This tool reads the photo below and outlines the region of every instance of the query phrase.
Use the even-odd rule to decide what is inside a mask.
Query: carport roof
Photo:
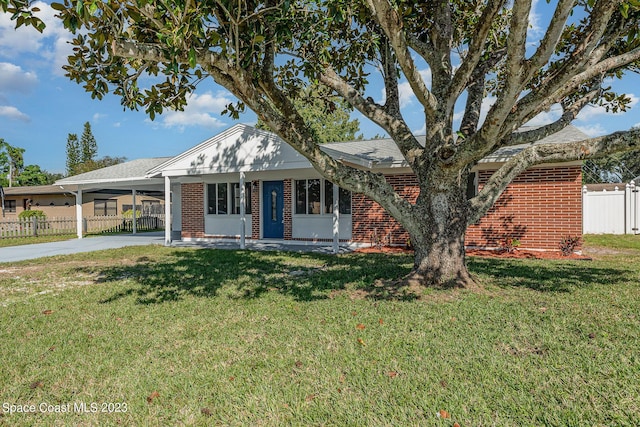
[[[147,172],[170,159],[170,157],[157,157],[155,158],[146,158],[129,161],[111,166],[69,177],[56,181],[54,185],[63,186],[79,186],[84,189],[93,188],[129,188],[133,185],[140,184],[159,184],[163,182],[162,179],[147,178]]]

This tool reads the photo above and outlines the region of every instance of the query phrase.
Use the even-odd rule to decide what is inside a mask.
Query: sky
[[[24,148],[25,165],[35,164],[51,173],[65,173],[67,136],[71,133],[82,134],[84,123],[89,122],[98,145],[98,156],[125,157],[129,160],[148,157],[174,156],[238,123],[256,124],[256,115],[248,110],[237,121],[221,114],[226,105],[235,101],[234,97],[210,80],[202,83],[191,97],[184,112],[166,111],[152,122],[143,111],[124,110],[118,97],[109,94],[101,100],[93,99],[81,86],[65,77],[62,68],[71,49],[69,43],[72,37],[63,27],[48,4],[37,1],[33,4],[42,9],[38,15],[47,25],[42,35],[32,28],[21,28],[17,30],[7,14],[0,13],[0,137],[13,146]],[[627,94],[632,99],[631,108],[624,114],[607,113],[603,108],[587,107],[573,124],[590,136],[598,136],[640,125],[640,76],[631,73],[621,81],[611,82],[613,88]],[[425,129],[423,113],[417,100],[411,93],[408,83],[402,81],[400,88],[402,108],[406,119],[415,133],[424,135]],[[548,15],[544,9],[546,2],[535,1],[535,6],[530,18],[530,36],[532,46],[542,33]],[[366,139],[384,133],[379,127],[354,113],[354,117],[360,120],[361,132]],[[540,116],[529,124],[543,124],[559,117],[560,109],[555,107]],[[382,102],[384,95],[382,87],[376,88],[375,82],[370,94],[377,102]],[[484,110],[488,110],[493,99],[485,99]],[[428,79],[430,70],[425,66],[421,73]]]

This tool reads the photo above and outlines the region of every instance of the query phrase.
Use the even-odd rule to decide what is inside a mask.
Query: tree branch
[[[418,100],[423,106],[429,121],[433,120],[438,106],[437,98],[429,91],[412,58],[405,38],[402,21],[397,12],[387,0],[368,0],[367,2],[378,23],[383,30],[393,48],[397,61],[400,66]]]
[[[532,57],[527,61],[526,68],[524,72],[524,81],[528,82],[540,68],[546,65],[555,51],[556,47],[562,36],[565,24],[576,3],[576,0],[560,0],[556,8],[548,28],[536,51]]]
[[[627,131],[614,133],[609,135],[577,142],[557,144],[542,144],[532,145],[514,156],[494,173],[477,196],[468,201],[469,217],[467,223],[472,224],[478,221],[494,204],[510,183],[520,174],[532,166],[547,163],[574,161],[589,158],[602,157],[613,153],[640,149],[640,129],[634,129]]]
[[[424,149],[419,143],[404,120],[400,115],[396,116],[390,114],[381,106],[373,102],[373,100],[366,99],[361,95],[338,75],[333,69],[326,67],[324,72],[320,77],[320,81],[327,86],[335,91],[366,117],[383,128],[394,140],[405,158],[411,167],[415,167]]]
[[[474,36],[468,47],[468,52],[454,75],[448,95],[448,105],[454,104],[462,92],[469,83],[469,78],[473,82],[477,81],[475,74],[476,69],[484,52],[484,47],[495,18],[498,14],[506,0],[489,0],[483,11],[478,24],[474,32]]]
[[[581,110],[597,97],[599,93],[599,88],[589,92],[585,95],[572,103],[566,107],[563,107],[563,113],[561,117],[554,122],[529,131],[519,132],[513,132],[500,143],[497,147],[510,146],[531,143],[541,140],[548,136],[556,133],[568,126],[577,116]]]

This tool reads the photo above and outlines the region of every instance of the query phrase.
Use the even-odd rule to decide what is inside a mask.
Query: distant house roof
[[[39,186],[31,186],[9,187],[5,187],[4,190],[6,196],[17,196],[40,195],[63,194],[65,191],[61,189],[58,185],[43,185]],[[68,190],[74,191],[76,189],[71,186]]]
[[[154,168],[170,159],[169,157],[160,157],[156,158],[146,158],[129,161],[111,166],[69,177],[56,181],[54,185],[63,186],[72,185],[81,186],[82,188],[99,187],[104,188],[108,184],[114,188],[118,188],[122,185],[126,185],[138,182],[144,182],[151,183],[147,177],[147,171]]]
[[[619,190],[624,191],[626,184],[624,183],[597,183],[595,184],[587,184],[583,187],[586,187],[587,191],[592,192],[612,191]]]

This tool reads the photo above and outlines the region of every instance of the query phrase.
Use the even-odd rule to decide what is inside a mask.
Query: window
[[[117,201],[112,199],[94,199],[94,216],[117,216]]]
[[[309,180],[296,180],[296,214],[321,214],[321,187],[319,179],[311,179]]]
[[[217,183],[217,184],[207,184],[207,213],[220,215],[229,214],[240,214],[240,183]],[[251,183],[245,183],[245,214],[251,214]]]
[[[309,180],[296,180],[295,197],[295,214],[331,214],[333,211],[333,183],[327,180],[311,179]],[[339,209],[341,214],[351,214],[351,195],[349,191],[339,188]]]
[[[232,186],[231,213],[234,214],[240,214],[240,183],[232,183],[231,186]],[[245,214],[251,214],[251,183],[246,181],[245,186]]]
[[[144,200],[142,203],[142,210],[145,215],[155,215],[164,213],[164,208],[161,203],[157,200]]]
[[[6,212],[13,213],[11,212],[15,213],[16,211],[16,200],[5,200],[4,208]]]
[[[467,196],[467,200],[472,198],[476,196],[477,194],[478,189],[477,176],[477,172],[471,172],[468,177],[467,184],[466,194]]]

